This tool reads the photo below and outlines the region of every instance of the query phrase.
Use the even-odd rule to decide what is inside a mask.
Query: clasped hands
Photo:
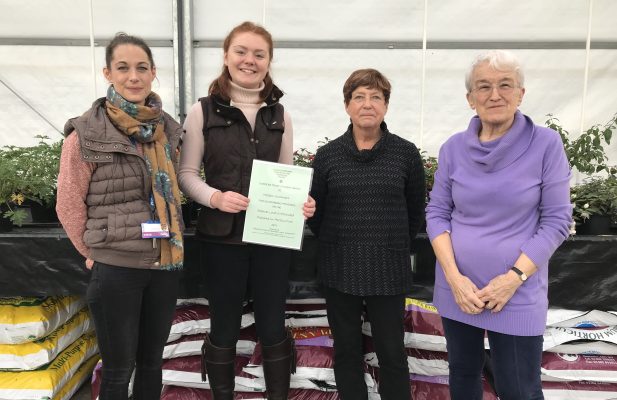
[[[249,202],[249,198],[239,193],[231,191],[222,192],[217,190],[211,197],[210,202],[212,207],[228,213],[237,213],[247,209]],[[314,215],[316,207],[316,201],[309,195],[307,200],[303,205],[303,214],[305,219],[311,218]]]
[[[490,310],[493,314],[501,311],[522,283],[516,274],[512,270],[495,277],[484,287],[480,289],[467,277],[459,273],[458,275],[448,281],[453,293],[456,302],[463,312],[470,314],[478,314],[485,310]]]

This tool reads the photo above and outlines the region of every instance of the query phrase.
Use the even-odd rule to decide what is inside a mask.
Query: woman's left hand
[[[307,201],[304,203],[303,208],[303,214],[305,219],[309,219],[310,218],[314,215],[316,208],[316,203],[314,199],[309,195]]]
[[[491,310],[494,313],[501,311],[522,283],[522,282],[513,271],[509,271],[506,273],[495,277],[483,288],[476,293],[476,294],[481,301],[485,302],[485,309]]]

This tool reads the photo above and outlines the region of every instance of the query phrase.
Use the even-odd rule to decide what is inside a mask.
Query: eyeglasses
[[[503,95],[507,95],[512,93],[514,89],[520,87],[513,84],[514,83],[506,82],[501,82],[503,83],[495,84],[482,83],[477,86],[478,87],[471,89],[481,95],[488,95],[492,93],[494,88],[496,88],[499,94]]]

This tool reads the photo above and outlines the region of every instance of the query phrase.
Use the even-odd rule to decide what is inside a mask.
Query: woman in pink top
[[[110,84],[106,96],[95,101],[82,116],[67,121],[58,180],[57,213],[70,240],[86,260],[87,267],[93,269],[87,292],[87,300],[94,323],[103,364],[103,375],[99,399],[127,399],[129,381],[134,370],[133,399],[156,399],[160,398],[163,349],[168,337],[176,300],[179,274],[183,264],[183,240],[181,228],[180,196],[174,168],[174,159],[182,127],[163,111],[159,96],[150,89],[157,72],[150,49],[141,38],[118,33],[106,48],[106,67],[102,70]]]
[[[295,370],[293,340],[284,329],[285,301],[288,290],[288,277],[291,255],[289,250],[241,242],[253,159],[292,164],[292,127],[290,118],[280,102],[283,93],[272,81],[269,70],[273,54],[272,36],[262,27],[247,21],[235,27],[223,42],[224,62],[222,74],[210,84],[208,97],[201,98],[190,110],[186,120],[179,176],[180,185],[185,194],[204,206],[199,216],[196,236],[203,241],[206,288],[211,312],[212,328],[203,345],[203,373],[207,372],[212,392],[216,400],[233,399],[235,346],[238,339],[243,303],[248,286],[251,290],[258,337],[261,343],[266,386],[269,399],[287,399],[291,371]],[[305,217],[313,216],[315,201],[309,200],[304,206]],[[198,175],[202,164],[205,172],[205,181]]]

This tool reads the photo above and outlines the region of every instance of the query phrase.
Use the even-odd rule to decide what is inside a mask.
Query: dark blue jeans
[[[363,302],[365,302],[371,326],[373,342],[379,363],[379,392],[383,400],[410,400],[409,372],[404,344],[404,311],[405,295],[383,296],[358,296],[344,293],[332,288],[325,288],[328,318],[334,342],[334,370],[337,389],[342,400],[362,400],[368,398],[367,388],[364,379],[364,359],[362,325]]]
[[[285,307],[289,286],[288,280],[291,261],[291,250],[253,244],[240,245],[212,243],[206,242],[204,248],[205,284],[208,295],[211,323],[210,342],[216,346],[226,348],[235,347],[240,331],[243,305],[248,289],[252,298],[256,329],[260,341],[263,345],[270,346],[280,343],[287,337],[285,326]]]
[[[451,400],[482,400],[482,387],[481,376],[485,358],[484,345],[484,335],[487,331],[490,348],[491,363],[498,395],[501,400],[544,400],[541,384],[541,363],[543,336],[515,336],[489,331],[446,318],[442,318],[446,338],[449,364],[449,379]]]
[[[128,385],[134,369],[133,400],[146,400],[159,399],[162,385],[162,355],[165,344],[168,338],[176,302],[180,272],[119,267],[95,262],[87,292],[87,299],[95,327],[100,352],[103,363],[102,372],[102,380],[99,396],[100,400],[126,400],[128,396]]]

